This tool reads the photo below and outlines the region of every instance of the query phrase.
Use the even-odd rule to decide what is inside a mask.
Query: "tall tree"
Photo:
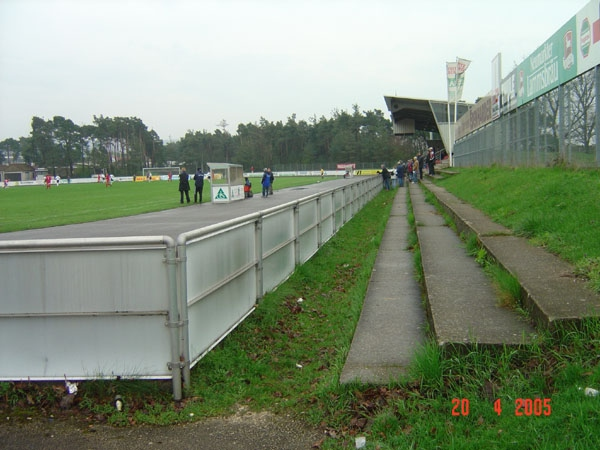
[[[21,149],[20,142],[12,138],[8,138],[0,142],[0,163],[10,164],[16,160],[19,156]]]
[[[575,79],[567,85],[571,114],[571,131],[570,136],[573,141],[583,146],[585,153],[591,153],[593,148],[592,143],[595,137],[596,111],[596,100],[595,71],[591,70]]]
[[[78,162],[80,153],[80,128],[70,120],[60,116],[55,116],[52,122],[54,143],[59,153],[59,162],[61,166],[66,166],[68,169],[68,175],[72,177],[75,163]]]
[[[56,174],[56,167],[60,166],[60,153],[57,146],[54,141],[53,133],[54,129],[53,122],[34,116],[32,119],[32,129],[31,133],[32,143],[32,150],[30,154],[32,160],[41,166],[48,169],[52,169],[52,174]]]

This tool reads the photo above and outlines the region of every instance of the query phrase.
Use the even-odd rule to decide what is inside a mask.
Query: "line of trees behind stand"
[[[382,163],[392,165],[400,159],[407,159],[425,147],[424,136],[416,135],[400,139],[393,136],[391,122],[381,110],[363,111],[355,104],[350,112],[335,110],[330,118],[314,116],[307,121],[297,119],[295,113],[285,121],[271,122],[261,117],[257,123],[238,124],[235,135],[229,132],[227,123],[224,119],[213,132],[189,130],[179,141],[165,143],[155,130],[149,129],[138,117],[114,117],[94,116],[92,125],[77,125],[71,120],[58,115],[49,120],[37,117],[32,118],[30,136],[0,141],[0,164],[11,164],[20,157],[27,163],[48,169],[50,173],[73,177],[87,177],[104,169],[118,176],[141,174],[142,168],[184,165],[195,167],[210,162],[229,162],[243,165],[244,169],[270,167],[276,170],[304,170],[335,169],[337,163],[355,163],[361,168],[379,167]]]

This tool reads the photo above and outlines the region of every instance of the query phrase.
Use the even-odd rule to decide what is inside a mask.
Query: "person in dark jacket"
[[[268,169],[268,173],[270,178],[269,191],[269,195],[273,195],[273,186],[275,178],[275,177],[271,169],[269,167]]]
[[[180,199],[180,203],[184,204],[184,193],[189,204],[190,202],[190,198],[189,193],[190,189],[189,180],[189,176],[186,171],[186,167],[182,167],[181,171],[179,175],[179,183]]]
[[[398,182],[398,187],[402,187],[404,186],[405,168],[405,167],[402,161],[398,161],[396,169],[396,175]]]
[[[435,151],[433,147],[429,147],[428,160],[428,172],[431,176],[435,175]]]
[[[425,165],[426,159],[425,154],[424,156],[422,152],[419,152],[418,156],[419,170],[419,177],[422,181],[423,177],[423,173]]]
[[[377,171],[377,173],[382,175],[384,189],[389,190],[390,190],[390,185],[391,175],[387,168],[386,168],[384,164],[382,164],[381,167],[381,171]]]
[[[202,195],[204,180],[204,174],[201,169],[202,168],[197,168],[197,170],[193,178],[195,183],[194,203],[198,202],[197,201],[198,196],[199,198],[199,203],[202,203]]]

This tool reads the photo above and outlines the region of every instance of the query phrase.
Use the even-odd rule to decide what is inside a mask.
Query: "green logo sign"
[[[227,200],[227,197],[225,193],[221,187],[217,193],[217,194],[215,197],[215,199],[220,200]]]
[[[591,45],[591,29],[588,18],[586,17],[581,24],[580,35],[580,47],[583,58],[588,58]]]

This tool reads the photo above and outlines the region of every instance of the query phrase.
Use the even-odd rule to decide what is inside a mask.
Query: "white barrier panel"
[[[277,286],[291,274],[295,267],[295,251],[294,244],[295,240],[294,229],[294,207],[289,207],[263,216],[262,227],[262,240],[263,288],[263,293],[269,292]]]
[[[319,236],[320,212],[319,210],[320,202],[318,198],[314,198],[309,201],[300,204],[298,208],[298,227],[299,253],[297,263],[305,263],[310,257],[316,253],[321,242]]]
[[[167,326],[169,307],[169,282],[164,262],[168,238],[150,237],[144,238],[71,239],[26,241],[0,241],[0,272],[2,276],[0,311],[0,380],[54,380],[66,377],[73,380],[93,378],[132,377],[170,378],[169,362],[173,359]]]
[[[256,301],[290,276],[298,265],[312,256],[336,231],[381,190],[380,177],[368,177],[350,185],[219,224],[188,232],[179,236],[176,243],[167,236],[16,241],[0,241],[0,380],[61,380],[66,376],[69,380],[118,377],[172,379],[174,399],[182,399],[183,383],[189,383],[191,367],[253,311]]]
[[[187,285],[187,302],[189,325],[189,351],[192,356],[192,365],[219,341],[254,308],[257,296],[255,268],[255,222],[251,219],[229,227],[221,227],[217,232],[204,235],[186,242],[187,267],[186,271]]]

